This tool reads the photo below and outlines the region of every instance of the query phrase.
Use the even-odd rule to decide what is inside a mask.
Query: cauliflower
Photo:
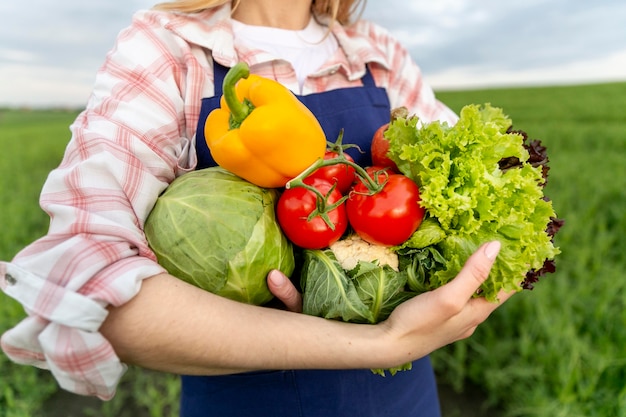
[[[388,247],[370,244],[362,239],[357,235],[353,234],[342,240],[340,240],[331,245],[330,248],[341,265],[344,270],[351,270],[357,265],[358,261],[378,262],[379,265],[388,265],[397,272],[399,263],[397,254]]]

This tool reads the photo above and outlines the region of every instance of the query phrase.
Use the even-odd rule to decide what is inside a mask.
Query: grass
[[[77,115],[77,111],[55,110],[19,110],[1,109],[0,114],[0,145],[4,151],[0,155],[0,194],[4,202],[0,206],[0,215],[2,231],[0,238],[0,260],[10,260],[22,248],[46,232],[49,218],[37,205],[38,197],[48,173],[59,164],[70,136],[69,127]],[[67,417],[67,401],[73,401],[85,410],[79,415],[105,417],[135,417],[139,415],[148,417],[173,416],[178,414],[178,394],[179,386],[177,377],[131,368],[123,379],[118,395],[111,402],[92,401],[60,393],[56,383],[48,372],[11,363],[4,354],[0,354],[0,417],[62,416]],[[22,307],[16,302],[0,292],[0,334],[25,317]],[[59,395],[64,400],[55,406],[50,406]]]
[[[0,259],[9,260],[26,244],[45,232],[48,220],[37,204],[38,195],[47,174],[60,160],[69,135],[68,126],[75,114],[70,112],[58,111],[33,112],[25,111],[2,110],[0,114],[0,143],[3,150],[0,154],[0,191],[2,198],[0,213],[2,232],[0,239]],[[23,417],[36,415],[44,400],[56,390],[56,384],[49,374],[34,368],[15,365],[4,355],[0,355],[0,417]],[[24,313],[20,305],[1,293],[0,298],[0,332],[4,332],[13,324],[17,323]]]
[[[626,417],[626,281],[623,277],[625,268],[626,194],[626,112],[626,83],[568,87],[504,89],[439,93],[439,98],[458,111],[465,103],[488,103],[505,109],[519,128],[540,139],[548,148],[552,167],[546,192],[552,199],[559,216],[566,220],[566,224],[556,237],[563,253],[558,259],[557,272],[542,279],[534,290],[518,294],[489,318],[469,340],[456,343],[434,353],[433,360],[440,380],[461,391],[478,387],[486,394],[486,406],[496,407],[506,416],[553,417]],[[37,206],[38,194],[48,172],[59,163],[69,136],[68,128],[76,112],[0,110],[0,191],[3,203],[0,207],[0,259],[9,260],[25,245],[45,233],[48,218]],[[175,377],[132,368],[125,377],[115,399],[106,403],[87,400],[80,402],[84,416],[172,416],[177,414],[178,384]],[[67,417],[68,411],[43,413],[43,406],[57,408],[55,399],[78,402],[76,397],[60,394],[51,376],[46,372],[10,363],[4,354],[0,357],[0,417],[22,417],[38,415]],[[8,329],[24,315],[20,305],[0,294],[0,332]]]
[[[590,86],[441,93],[439,97],[457,111],[465,102],[489,102],[506,110],[517,127],[542,140],[548,148],[552,166],[546,193],[552,199],[557,212],[567,223],[555,239],[563,253],[558,257],[557,272],[544,278],[533,291],[519,294],[493,315],[469,340],[448,347],[434,354],[438,374],[461,390],[466,380],[483,387],[492,403],[504,407],[508,416],[611,416],[626,417],[626,282],[623,278],[625,265],[626,197],[626,112],[626,83]]]

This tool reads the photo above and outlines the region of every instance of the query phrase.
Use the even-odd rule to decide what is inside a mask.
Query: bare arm
[[[344,323],[281,310],[246,305],[213,295],[167,275],[159,275],[144,281],[142,289],[136,297],[125,305],[112,309],[101,330],[111,342],[122,361],[154,369],[176,373],[212,375],[263,369],[327,368],[385,368],[399,365],[426,355],[440,347],[470,335],[474,330],[498,305],[471,296],[487,276],[500,245],[484,246],[472,256],[458,277],[451,283],[434,291],[420,295],[399,306],[388,320],[377,325],[361,325]],[[511,295],[502,294],[501,303]]]

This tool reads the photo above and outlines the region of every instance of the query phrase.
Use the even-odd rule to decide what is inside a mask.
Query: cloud
[[[37,55],[31,51],[16,49],[8,48],[4,48],[0,47],[0,62],[4,61],[7,62],[24,62],[24,63],[36,61],[37,59]]]
[[[58,0],[51,4],[48,0],[30,0],[28,8],[18,2],[1,2],[0,13],[4,21],[0,28],[0,79],[12,81],[0,83],[0,106],[83,106],[89,96],[97,70],[104,61],[106,53],[110,50],[119,31],[130,24],[132,14],[138,9],[151,7],[155,2],[148,0],[128,0],[121,2],[102,0]]]
[[[466,86],[515,85],[522,83],[537,84],[607,80],[626,80],[623,58],[626,39],[626,3],[609,0],[590,2],[579,0],[529,0],[510,2],[499,0],[452,0],[424,1],[387,0],[368,2],[363,15],[390,30],[408,49],[430,82],[440,88],[454,88]],[[107,0],[30,0],[27,8],[20,2],[6,1],[0,3],[0,15],[4,18],[0,30],[0,79],[12,81],[0,83],[0,105],[24,104],[39,105],[50,103],[84,105],[96,73],[120,30],[127,27],[135,10],[150,7],[159,0],[126,0],[122,2]]]
[[[626,66],[626,49],[619,52],[613,53],[601,59],[588,60],[565,63],[553,66],[491,70],[486,77],[483,65],[453,67],[449,69],[425,75],[428,82],[437,91],[476,88],[511,87],[520,86],[536,86],[559,85],[589,83],[626,81],[624,70]]]
[[[95,76],[95,72],[88,70],[63,67],[36,66],[20,64],[0,65],[0,80],[10,80],[10,82],[0,82],[0,106],[25,107],[71,107],[82,106],[87,102]]]
[[[122,4],[113,1],[97,0],[84,1],[80,0],[58,0],[52,4],[46,0],[31,0],[28,8],[17,2],[6,2],[0,11],[5,18],[0,26],[0,39],[14,50],[28,51],[37,56],[37,61],[48,65],[73,66],[93,65],[96,60],[100,62],[104,59],[104,55],[112,45],[118,32],[130,23],[132,14],[137,8],[138,4],[149,5],[146,1],[126,1]],[[0,60],[0,65],[8,61]]]
[[[369,3],[365,16],[385,26],[405,44],[425,74],[436,76],[440,80],[444,80],[444,74],[459,74],[469,71],[466,75],[482,78],[483,85],[491,82],[504,83],[506,75],[513,84],[520,79],[539,78],[542,71],[546,71],[545,80],[553,80],[561,68],[575,68],[579,78],[585,80],[593,79],[595,73],[598,80],[614,77],[610,68],[593,67],[598,71],[583,74],[589,67],[587,62],[608,60],[626,45],[626,3],[619,4],[606,0],[591,3],[578,0],[526,0],[522,2],[505,2],[490,0],[476,2],[464,1],[417,2],[411,3],[410,13],[398,12],[407,7],[403,1],[393,0],[383,3]],[[457,76],[449,80],[455,85]]]

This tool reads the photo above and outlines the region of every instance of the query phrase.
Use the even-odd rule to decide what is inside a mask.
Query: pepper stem
[[[230,117],[229,124],[231,129],[238,128],[245,119],[252,111],[254,107],[249,100],[239,101],[236,92],[235,86],[239,80],[248,78],[250,71],[248,65],[244,62],[240,62],[230,68],[225,77],[223,83],[223,95],[226,103],[230,111]]]

